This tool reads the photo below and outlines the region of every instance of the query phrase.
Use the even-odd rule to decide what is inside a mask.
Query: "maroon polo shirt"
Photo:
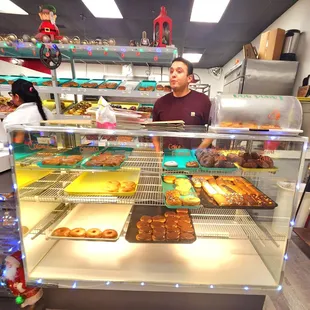
[[[192,91],[183,97],[175,97],[172,92],[162,97],[156,101],[153,111],[153,121],[160,121],[183,120],[186,125],[204,125],[208,123],[211,104],[209,97],[204,94],[191,90]],[[198,147],[201,143],[201,139],[196,139],[172,138],[164,138],[164,149],[171,149],[182,148],[193,149]]]

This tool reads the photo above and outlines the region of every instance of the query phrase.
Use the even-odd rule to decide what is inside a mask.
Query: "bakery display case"
[[[294,97],[284,96],[251,95],[239,94],[227,95],[223,94],[216,97],[212,114],[210,130],[220,133],[248,133],[255,134],[294,135],[302,133],[301,127],[302,123],[302,107],[298,99]]]
[[[129,130],[120,126],[115,129],[98,129],[89,124],[69,127],[45,124],[45,126],[16,126],[11,128],[10,134],[11,142],[16,132],[24,132],[29,146],[10,145],[13,168],[13,176],[25,272],[29,283],[67,288],[108,289],[118,290],[240,294],[264,295],[268,292],[280,290],[287,256],[286,252],[297,204],[297,194],[303,174],[303,166],[308,138],[297,136],[275,136],[276,140],[282,142],[295,142],[293,152],[299,156],[293,160],[298,168],[293,174],[284,168],[280,158],[271,158],[269,153],[255,149],[255,145],[273,139],[270,135],[248,135],[207,133],[204,126],[196,127],[147,129],[139,125]],[[157,153],[152,146],[138,141],[158,137],[163,145],[163,139],[200,140],[206,138],[242,142],[239,146],[219,151],[182,149]],[[279,201],[277,184],[280,180],[297,184],[292,205],[283,214]],[[118,144],[118,137],[126,137],[132,142],[130,147]],[[242,164],[255,162],[258,168],[251,170],[242,170]],[[98,143],[108,136],[115,137],[113,145]]]

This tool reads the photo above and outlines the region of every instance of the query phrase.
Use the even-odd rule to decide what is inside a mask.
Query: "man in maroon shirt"
[[[208,97],[204,94],[189,89],[189,85],[193,79],[193,64],[181,57],[178,58],[174,59],[170,68],[170,84],[172,92],[162,97],[156,101],[153,111],[153,121],[160,121],[183,120],[186,125],[204,125],[208,123],[211,103]],[[164,149],[189,148],[187,149],[198,148],[207,148],[212,142],[212,140],[208,139],[203,140],[195,138],[191,139],[179,138],[164,138]],[[160,152],[160,143],[158,137],[154,137],[153,141],[156,151]]]

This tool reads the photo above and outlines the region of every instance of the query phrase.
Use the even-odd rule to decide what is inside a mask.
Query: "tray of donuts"
[[[192,185],[189,179],[186,175],[170,175],[162,174],[162,185],[163,191],[165,198],[165,204],[167,208],[172,209],[184,209],[182,208],[195,209],[201,207],[201,203],[200,199],[197,195],[195,190]]]
[[[188,209],[182,209],[170,210],[164,207],[135,206],[134,206],[125,239],[131,243],[171,243],[190,244],[196,241],[196,236],[191,216]]]
[[[258,189],[251,183],[243,177],[236,176],[221,176],[217,177],[209,176],[193,176],[191,180],[196,190],[199,195],[203,205],[208,208],[217,208],[254,209],[272,209],[277,208],[278,204]]]
[[[84,160],[81,165],[82,168],[89,168],[101,170],[116,170],[121,168],[125,161],[131,153],[133,149],[134,148],[118,147],[107,147],[103,152],[94,154],[95,155],[91,157]]]
[[[62,221],[58,223],[56,227],[49,233],[49,238],[54,239],[60,239],[99,241],[117,241],[122,232],[127,218],[131,209],[131,205],[113,204],[100,205],[100,209],[98,204],[78,204]]]

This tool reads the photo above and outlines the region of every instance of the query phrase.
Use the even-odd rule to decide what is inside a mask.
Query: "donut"
[[[195,236],[193,234],[189,233],[181,233],[180,238],[181,240],[190,241],[195,240]]]
[[[153,224],[155,222],[157,222],[163,223],[167,220],[166,219],[164,216],[159,215],[152,217]]]
[[[22,226],[22,233],[23,235],[27,233],[28,233],[29,229],[27,226]]]
[[[178,223],[178,221],[177,217],[168,217],[166,220],[165,224],[168,225],[173,225],[177,223]]]
[[[152,217],[150,216],[144,215],[146,216],[142,216],[140,219],[140,221],[148,223],[152,223]]]
[[[64,237],[68,237],[70,233],[70,229],[66,227],[61,227],[53,231],[52,236]]]
[[[164,216],[167,218],[172,217],[176,217],[176,213],[172,211],[169,211],[165,212]]]
[[[152,230],[150,226],[148,225],[144,225],[146,226],[143,226],[139,228],[138,229],[139,233],[144,233],[151,234],[152,232]]]
[[[186,167],[192,168],[199,167],[198,163],[195,161],[190,161],[186,163]]]
[[[179,214],[188,214],[188,209],[178,209],[175,211]]]
[[[164,182],[169,184],[173,184],[175,182],[176,178],[175,176],[171,175],[166,175],[168,176],[164,176],[163,179]]]
[[[165,241],[166,237],[165,239],[165,234],[161,233],[154,233],[153,231],[152,240],[155,242],[161,242]]]
[[[179,236],[180,236],[178,232],[167,232],[166,236],[166,240],[169,241],[179,241]]]
[[[166,224],[165,226],[168,232],[169,231],[173,231],[178,229],[178,228],[177,224]]]
[[[164,163],[164,166],[169,167],[178,167],[178,163],[175,161],[168,161]]]
[[[182,231],[178,228],[173,228],[175,229],[167,229],[167,233],[176,233],[180,234],[181,232]]]
[[[187,217],[183,216],[185,217],[180,217],[178,223],[180,224],[178,225],[187,224],[191,224],[191,221],[189,217]]]
[[[100,238],[102,233],[101,230],[100,230],[96,228],[93,228],[86,231],[86,237],[89,238]]]
[[[107,229],[103,231],[102,234],[102,238],[110,239],[114,239],[117,238],[118,234],[115,230],[111,229]]]
[[[182,233],[189,233],[193,234],[194,232],[194,228],[190,226],[180,226],[180,229]]]
[[[86,232],[85,229],[81,228],[76,228],[72,230],[71,230],[69,234],[70,237],[79,237],[77,238],[85,237]]]
[[[140,233],[136,235],[136,240],[141,241],[152,241],[152,235],[150,234],[144,233]]]
[[[164,225],[164,223],[158,222],[152,222],[151,225],[152,229],[155,229],[160,227],[162,228],[166,227]]]
[[[150,228],[150,226],[148,222],[146,222],[140,221],[136,223],[136,225],[138,229],[143,228]]]

